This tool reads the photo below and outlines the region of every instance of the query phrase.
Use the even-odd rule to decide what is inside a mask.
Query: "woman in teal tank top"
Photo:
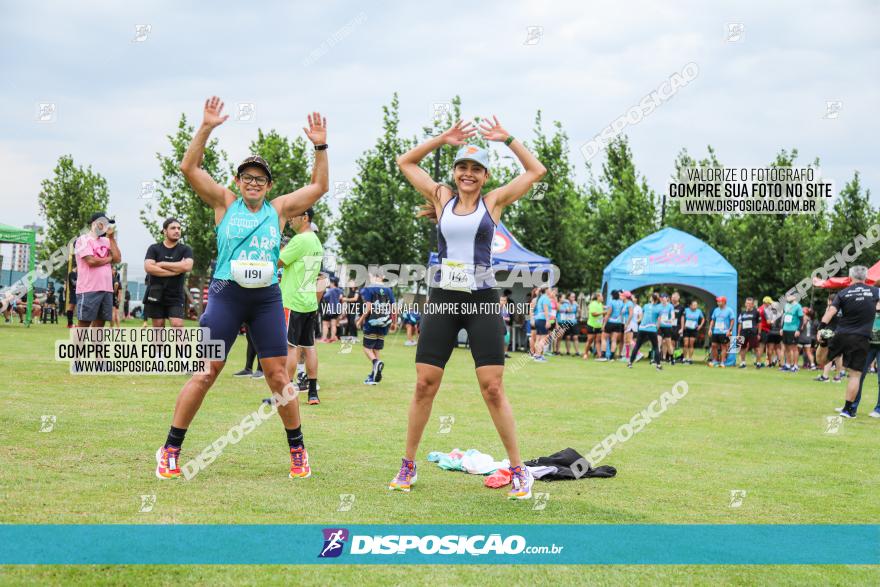
[[[272,176],[268,163],[259,156],[248,157],[238,167],[235,180],[240,196],[215,181],[201,166],[206,145],[212,131],[230,117],[222,114],[223,104],[216,96],[205,102],[203,122],[194,136],[181,164],[181,170],[194,191],[214,212],[218,254],[206,310],[199,323],[210,330],[212,340],[224,340],[227,357],[242,323],[247,323],[259,356],[266,381],[276,398],[283,398],[276,407],[286,430],[291,458],[290,477],[310,477],[310,467],[303,441],[298,402],[290,400],[298,393],[286,368],[288,349],[285,320],[276,273],[281,232],[285,221],[302,215],[328,191],[329,181],[325,119],[317,112],[308,115],[308,128],[303,129],[316,150],[311,182],[298,190],[267,201],[267,195],[272,186]],[[210,388],[225,365],[225,361],[210,361],[208,372],[195,374],[183,387],[177,399],[171,426],[166,442],[157,453],[156,477],[167,479],[181,477],[180,450],[187,430]],[[199,466],[190,461],[184,467],[184,475],[188,478],[198,472]]]

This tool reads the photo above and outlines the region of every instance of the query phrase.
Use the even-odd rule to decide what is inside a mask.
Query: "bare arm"
[[[163,268],[159,266],[155,260],[151,259],[145,259],[144,264],[144,268],[146,272],[150,275],[161,277],[172,277],[177,275],[177,273]]]
[[[184,156],[180,166],[182,173],[198,196],[215,211],[215,223],[219,224],[227,207],[235,200],[235,195],[228,189],[218,184],[201,166],[204,155],[204,150],[212,130],[227,120],[229,116],[221,114],[224,104],[215,96],[206,101],[205,105],[203,122],[195,134]]]
[[[158,267],[172,272],[175,274],[179,274],[188,272],[192,270],[193,262],[193,258],[186,258],[176,262],[162,261],[155,263]]]
[[[117,263],[121,262],[121,252],[116,241],[116,237],[115,230],[111,224],[110,231],[109,229],[107,236],[109,241],[111,253],[110,258],[110,262]]]
[[[527,193],[546,173],[546,167],[521,143],[515,139],[508,146],[526,170],[507,184],[493,190],[487,195],[485,200],[492,216],[497,222],[504,208],[515,202]],[[493,124],[486,119],[480,127],[481,134],[486,140],[504,142],[511,136],[500,124],[497,118],[493,116]]]
[[[356,325],[361,328],[366,318],[371,312],[372,306],[372,302],[366,302],[363,308],[363,313],[358,317],[356,321]]]
[[[88,255],[83,257],[83,261],[91,267],[100,267],[112,263],[112,257],[106,257],[100,258],[92,255]]]
[[[837,314],[838,310],[835,306],[831,305],[827,307],[827,308],[825,313],[822,318],[821,322],[827,325],[833,318]]]
[[[426,171],[420,167],[419,163],[429,154],[445,145],[461,146],[476,134],[476,128],[470,124],[459,120],[455,125],[440,135],[427,140],[397,158],[397,164],[403,174],[410,183],[426,200],[435,210],[437,219],[439,218],[442,208],[452,197],[452,191],[448,187],[434,181]]]
[[[329,167],[327,149],[315,152],[314,166],[312,172],[311,183],[291,193],[274,198],[271,203],[281,218],[288,218],[301,215],[324,195],[329,191]],[[311,142],[315,145],[326,144],[327,128],[327,121],[317,111],[308,116],[309,127],[303,129]]]

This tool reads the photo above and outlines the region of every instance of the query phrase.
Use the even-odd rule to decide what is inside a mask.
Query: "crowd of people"
[[[533,288],[527,299],[530,310],[522,325],[528,341],[528,351],[535,362],[546,362],[548,356],[576,356],[585,360],[625,362],[629,366],[646,356],[640,351],[645,344],[650,344],[649,359],[659,371],[663,365],[693,364],[695,349],[706,348],[705,365],[724,369],[729,364],[745,370],[750,364],[756,369],[773,368],[794,374],[802,369],[823,371],[815,380],[841,382],[846,375],[841,358],[828,359],[828,342],[836,330],[840,315],[834,316],[824,328],[820,328],[820,314],[790,297],[782,309],[770,296],[764,296],[759,306],[754,297],[747,297],[738,312],[728,306],[725,296],[717,296],[715,308],[704,311],[697,297],[683,304],[680,292],[652,291],[639,296],[629,291],[612,290],[607,301],[601,292],[592,293],[585,308],[580,307],[575,291],[562,296],[556,287]],[[871,356],[870,372],[876,371],[876,356]],[[836,294],[827,297],[827,307],[832,307]],[[507,290],[502,298],[504,304],[511,292]],[[504,316],[509,329],[510,318]],[[831,370],[837,371],[831,380]]]

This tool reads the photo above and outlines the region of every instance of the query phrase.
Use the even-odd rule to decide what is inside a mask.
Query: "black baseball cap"
[[[243,160],[241,164],[237,167],[237,172],[239,176],[243,169],[249,166],[255,166],[264,170],[267,175],[270,182],[272,181],[272,175],[267,162],[262,157],[256,156],[250,156]]]
[[[115,220],[107,218],[106,212],[101,211],[95,213],[90,217],[89,224],[90,225],[102,217],[107,219],[109,224],[115,224]]]

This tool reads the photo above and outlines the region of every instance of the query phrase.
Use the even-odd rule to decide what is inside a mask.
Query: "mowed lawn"
[[[682,379],[689,394],[603,461],[618,468],[617,478],[536,484],[536,490],[550,494],[544,510],[533,510],[531,501],[508,502],[503,491],[484,488],[480,477],[444,471],[425,460],[428,451],[475,448],[503,459],[503,450],[477,388],[469,350],[454,352],[419,453],[419,483],[409,495],[386,490],[402,455],[408,404],[414,384],[414,347],[404,347],[402,334],[386,339],[384,380],[377,387],[362,384],[369,367],[359,344],[344,353],[339,344],[319,345],[321,406],[302,405],[303,430],[314,470],[310,480],[287,479],[288,459],[285,435],[278,419],[267,421],[191,481],[163,482],[154,478],[154,453],[165,437],[183,376],[72,376],[54,357],[54,340],[68,337],[66,327],[39,325],[0,325],[0,496],[0,519],[3,523],[288,524],[418,523],[701,524],[811,524],[880,523],[880,461],[877,457],[880,421],[866,417],[876,398],[876,375],[866,382],[867,397],[857,420],[844,422],[838,433],[828,434],[826,419],[843,400],[843,385],[811,381],[815,374],[677,366],[657,372],[643,360],[630,371],[621,363],[598,363],[562,356],[540,365],[515,354],[508,364],[505,385],[516,415],[522,453],[527,460],[571,446],[583,454]],[[661,582],[712,584],[876,584],[877,567],[811,566],[619,566],[444,566],[414,567],[370,565],[329,568],[273,566],[107,566],[1,567],[0,583],[129,584],[393,584],[654,584]],[[184,462],[254,410],[268,394],[265,381],[231,377],[243,365],[246,343],[240,336],[227,366],[188,432],[182,455]],[[341,493],[355,496],[351,511],[338,511]],[[142,495],[157,496],[152,512],[140,512]],[[52,432],[40,432],[42,415],[56,417]],[[440,416],[454,416],[451,431],[440,434]],[[732,490],[746,491],[740,506],[731,508]]]

